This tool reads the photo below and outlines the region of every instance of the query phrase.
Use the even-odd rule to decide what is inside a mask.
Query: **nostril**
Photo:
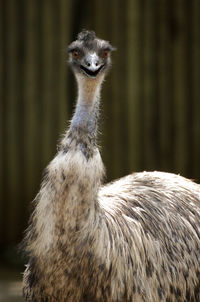
[[[92,65],[88,62],[86,62],[86,65],[89,67]]]
[[[97,67],[99,65],[99,61],[98,60],[95,64]]]

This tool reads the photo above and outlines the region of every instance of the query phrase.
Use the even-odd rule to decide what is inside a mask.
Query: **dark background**
[[[0,159],[0,257],[6,262],[15,263],[19,261],[14,248],[21,239],[23,232],[27,225],[31,200],[33,200],[39,189],[42,171],[55,154],[58,141],[65,130],[72,115],[76,96],[76,85],[72,74],[67,65],[66,47],[83,28],[95,30],[98,36],[111,42],[118,49],[113,55],[113,67],[103,86],[102,97],[102,119],[100,141],[102,157],[106,167],[108,181],[134,171],[149,170],[161,170],[176,173],[200,181],[200,47],[200,0],[95,0],[91,1],[75,0],[0,0]]]

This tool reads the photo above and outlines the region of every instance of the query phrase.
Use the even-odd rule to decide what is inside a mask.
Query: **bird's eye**
[[[109,51],[108,50],[104,50],[103,55],[104,58],[107,58],[109,53]]]
[[[79,55],[77,50],[73,50],[72,53],[72,55],[74,59],[78,59],[78,57]]]

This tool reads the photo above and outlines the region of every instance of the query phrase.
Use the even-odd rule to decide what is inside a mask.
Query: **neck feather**
[[[71,129],[81,129],[87,132],[92,136],[96,134],[97,130],[98,119],[99,113],[100,89],[101,87],[102,79],[89,79],[79,75],[78,77],[77,75],[78,91],[78,98],[75,113],[72,120],[71,125]]]

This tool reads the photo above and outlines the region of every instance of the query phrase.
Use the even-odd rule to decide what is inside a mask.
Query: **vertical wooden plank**
[[[86,4],[86,1],[85,4],[84,9],[85,7],[85,13],[83,17],[82,24],[83,27],[81,28],[85,28],[89,30],[94,30],[95,32],[95,23],[96,13],[98,13],[95,9],[95,1],[91,0],[88,0]]]
[[[174,45],[174,55],[173,59],[174,71],[174,107],[176,123],[175,126],[175,140],[174,149],[175,167],[175,171],[182,174],[186,175],[186,160],[188,155],[187,126],[187,99],[188,87],[186,79],[187,61],[186,50],[187,44],[185,32],[186,32],[186,16],[187,12],[185,8],[185,1],[177,0],[173,2],[174,4],[175,19],[177,24],[177,36]]]
[[[145,17],[145,0],[142,0],[140,4],[141,6],[140,10],[141,14],[140,25],[140,105],[140,110],[139,108],[140,114],[139,118],[138,122],[139,122],[138,126],[140,130],[139,138],[140,140],[140,148],[139,146],[140,158],[139,169],[141,170],[145,170],[147,169],[145,159],[145,138],[144,140],[145,134],[145,125],[144,121],[145,115],[145,90],[144,86],[145,84],[145,60],[144,60],[146,48],[145,50],[145,41],[146,37],[145,34],[145,21],[144,23]]]
[[[5,215],[6,217],[6,223],[4,226],[4,230],[6,235],[6,240],[12,242],[14,239],[14,235],[13,224],[17,229],[16,213],[18,198],[18,189],[20,186],[20,182],[19,173],[20,169],[19,152],[19,144],[18,140],[19,130],[18,118],[17,114],[18,108],[18,81],[19,77],[18,52],[19,47],[18,30],[17,23],[18,25],[16,1],[11,0],[6,1],[6,12],[7,31],[6,33],[8,38],[6,46],[7,58],[6,66],[8,74],[6,86],[6,98],[7,102],[6,109],[6,134],[5,146],[6,164],[5,168],[6,180],[5,186],[6,188],[6,198],[7,202]]]
[[[113,130],[112,136],[113,144],[113,171],[114,177],[118,177],[123,175],[127,173],[128,169],[128,161],[129,157],[128,152],[128,138],[127,140],[128,132],[128,122],[126,117],[127,107],[127,101],[126,103],[127,95],[127,56],[124,55],[124,53],[127,49],[127,44],[126,35],[124,34],[127,29],[125,11],[126,13],[126,3],[123,3],[123,7],[119,5],[115,5],[114,1],[112,1],[111,19],[115,25],[111,28],[112,32],[113,41],[117,41],[117,46],[118,50],[115,56],[116,66],[112,73],[113,82],[112,91],[112,96],[113,104],[112,108],[113,120],[112,124]]]
[[[117,142],[119,150],[119,168],[118,175],[122,176],[132,172],[130,165],[130,159],[132,155],[130,151],[129,143],[130,139],[129,126],[129,118],[128,95],[128,70],[130,66],[128,55],[125,55],[125,52],[128,52],[129,44],[126,33],[128,29],[128,22],[127,18],[128,2],[126,2],[118,6],[118,19],[121,22],[117,22],[118,28],[118,33],[121,32],[119,36],[120,56],[118,63],[119,68],[117,73],[118,79],[118,83],[116,87],[118,95],[118,103],[119,101],[118,110],[118,116],[116,116],[116,127],[118,127],[118,138]]]
[[[121,161],[120,176],[125,175],[133,171],[130,168],[130,159],[131,155],[129,145],[129,127],[128,114],[129,110],[128,105],[128,84],[127,86],[128,80],[128,71],[129,65],[128,56],[125,56],[124,63],[122,59],[120,59],[120,70],[118,83],[122,83],[122,79],[124,81],[123,86],[119,85],[120,89],[119,99],[120,103],[121,110],[121,115],[122,117],[120,126],[121,138],[119,135],[119,141],[118,141],[120,148],[120,163]],[[119,19],[122,19],[122,30],[125,34],[127,31],[127,20],[126,16],[127,8],[127,1],[123,6],[124,10],[123,11],[121,6],[119,6]],[[129,48],[129,40],[127,40],[127,38],[126,34],[119,35],[121,36],[122,53]]]
[[[113,65],[111,70],[107,77],[102,89],[102,100],[101,105],[102,107],[100,131],[102,133],[99,138],[101,142],[100,144],[102,147],[102,155],[106,168],[106,173],[108,181],[114,178],[114,163],[113,156],[115,152],[113,141],[113,130],[114,132],[113,122],[114,116],[113,111],[113,107],[117,101],[114,97],[112,93],[114,83],[113,79],[114,75],[117,64],[116,56],[118,51],[112,54]],[[108,40],[114,45],[118,47],[117,42],[115,38],[112,33],[112,27],[110,24],[112,5],[110,1],[103,2],[101,1],[95,0],[95,12],[96,16],[95,21],[95,30],[98,36],[103,39]]]
[[[199,52],[200,46],[200,1],[196,0],[192,1],[193,7],[193,16],[191,21],[192,23],[192,31],[193,37],[192,44],[193,42],[192,52],[193,56],[192,57],[192,75],[194,104],[193,109],[193,121],[194,119],[193,128],[194,135],[193,150],[193,154],[191,159],[193,160],[193,167],[194,167],[193,171],[194,175],[193,177],[200,182],[200,162],[199,158],[200,154],[200,120],[199,116],[200,110],[200,86],[199,82],[200,76],[200,50]]]
[[[108,19],[107,13],[109,9],[109,7],[108,2],[104,3],[101,1],[95,0],[94,3],[95,22],[94,26],[94,30],[98,36],[105,39],[105,34],[108,35],[109,35],[109,27],[107,32],[106,34],[107,24],[107,17]],[[104,19],[102,18],[103,14],[105,14],[105,18]],[[108,39],[108,36],[107,37]]]
[[[186,1],[184,6],[185,16],[185,51],[186,59],[185,80],[186,84],[187,82],[186,93],[186,102],[185,106],[186,108],[185,127],[186,145],[185,147],[187,151],[185,161],[185,176],[192,178],[193,176],[193,165],[191,162],[191,157],[193,154],[194,130],[193,132],[194,126],[194,118],[193,114],[194,100],[194,85],[192,77],[193,66],[192,62],[193,50],[192,51],[193,46],[193,42],[192,40],[193,36],[192,31],[193,33],[192,18],[193,20],[192,9],[192,1]]]
[[[16,114],[17,126],[15,130],[17,139],[18,167],[18,183],[16,195],[14,201],[14,206],[12,207],[12,211],[15,212],[15,221],[11,226],[13,234],[13,240],[20,240],[22,235],[21,233],[23,229],[23,218],[21,217],[23,200],[25,196],[24,191],[24,183],[25,175],[24,170],[25,172],[24,157],[24,141],[25,143],[24,134],[24,93],[23,95],[25,78],[24,75],[24,57],[25,53],[24,42],[24,33],[25,25],[24,20],[25,22],[24,14],[25,16],[24,9],[24,1],[25,0],[21,1],[21,6],[17,5],[16,12],[17,10],[18,40],[17,57],[17,61],[18,67],[16,75],[17,89],[16,104],[17,102],[16,110]]]
[[[172,59],[173,55],[173,43],[174,37],[171,28],[172,24],[171,7],[171,1],[165,0],[161,0],[159,7],[159,25],[157,29],[159,32],[159,40],[160,42],[158,56],[158,60],[159,64],[158,69],[159,96],[160,106],[159,116],[160,140],[160,166],[161,170],[169,172],[173,170],[173,156],[174,134],[173,136],[174,128],[173,95],[173,79],[172,75],[173,69],[173,63]]]
[[[113,154],[112,158],[113,168],[112,167],[114,178],[118,176],[119,178],[119,172],[121,167],[120,158],[120,154],[119,137],[121,137],[120,125],[121,121],[120,103],[119,92],[121,85],[123,86],[125,78],[123,81],[119,82],[119,78],[118,76],[120,73],[119,63],[121,58],[121,54],[123,51],[123,47],[120,42],[120,37],[118,29],[119,7],[115,5],[114,1],[110,1],[112,2],[111,6],[113,7],[111,14],[114,26],[111,27],[111,34],[113,38],[114,41],[117,41],[117,44],[118,50],[115,57],[116,62],[116,66],[114,70],[112,76],[113,80],[112,91],[111,89],[112,95],[112,99],[114,102],[112,101],[112,118],[113,116],[112,125],[112,134]]]
[[[53,96],[55,87],[53,81],[53,58],[53,38],[52,34],[54,31],[54,16],[52,6],[52,0],[46,0],[41,3],[42,19],[42,54],[41,52],[43,66],[42,81],[42,108],[41,112],[42,116],[42,120],[41,131],[42,135],[41,148],[41,159],[42,165],[44,168],[52,157],[55,151],[55,144],[52,143],[52,137],[54,137],[55,131],[55,122],[56,118],[55,115],[57,111],[53,112],[54,105],[54,101]]]
[[[6,41],[6,37],[5,32],[6,34],[5,13],[5,1],[0,1],[0,39],[2,43],[0,50],[0,54],[1,58],[0,63],[0,243],[2,243],[4,239],[4,235],[5,215],[5,196],[6,198],[5,189],[5,154],[5,115],[6,117],[5,110],[5,99],[6,77],[6,68],[5,64],[6,60],[6,46],[5,48]]]
[[[70,34],[72,30],[71,25],[71,20],[72,2],[70,1],[61,0],[59,7],[59,16],[57,22],[59,22],[58,31],[57,33],[59,37],[58,45],[57,47],[59,51],[58,54],[59,58],[58,62],[59,66],[59,77],[57,81],[58,89],[58,133],[62,133],[65,129],[67,125],[67,122],[69,118],[69,104],[71,95],[70,92],[71,88],[68,81],[67,82],[67,77],[72,76],[67,65],[68,57],[66,51],[67,44],[71,42],[71,38]],[[56,100],[53,101],[56,103]]]
[[[144,146],[145,168],[152,170],[156,169],[159,164],[158,159],[159,161],[159,140],[158,142],[159,134],[159,119],[158,110],[159,104],[157,100],[157,44],[156,46],[157,28],[156,26],[157,22],[157,7],[155,1],[146,1],[144,9],[145,9],[144,14],[145,29],[144,34],[145,39],[144,42],[144,107]]]
[[[142,99],[142,75],[143,71],[141,69],[143,49],[142,45],[143,33],[143,22],[141,8],[142,10],[142,3],[140,0],[128,1],[127,12],[128,23],[127,28],[127,33],[126,37],[128,41],[127,54],[127,69],[128,85],[127,89],[128,93],[127,98],[127,115],[129,126],[128,124],[129,152],[129,157],[130,171],[137,171],[141,169],[141,160],[142,156],[141,147],[142,149],[141,140],[142,132],[141,123]]]
[[[25,50],[25,72],[24,99],[24,108],[25,112],[24,121],[25,153],[25,168],[26,166],[25,175],[26,175],[25,182],[25,189],[26,203],[30,203],[30,201],[34,198],[37,191],[38,179],[38,171],[40,163],[39,159],[41,150],[40,149],[41,146],[40,141],[40,131],[41,133],[40,124],[41,124],[40,117],[41,98],[40,97],[40,87],[39,83],[40,79],[40,68],[39,64],[40,60],[39,58],[40,54],[39,49],[40,45],[39,36],[39,25],[40,23],[38,11],[39,9],[37,1],[26,1],[25,4],[25,26],[25,39],[24,44]]]
[[[1,166],[0,171],[0,195],[2,191],[2,181],[3,173],[2,168],[3,144],[3,100],[3,91],[4,87],[2,86],[3,80],[3,62],[5,58],[3,57],[5,54],[4,50],[3,52],[4,42],[4,36],[3,31],[6,29],[2,27],[4,26],[3,22],[3,1],[0,1],[0,41],[2,41],[2,44],[0,50],[0,54],[1,58],[0,63],[0,102],[0,168]]]

